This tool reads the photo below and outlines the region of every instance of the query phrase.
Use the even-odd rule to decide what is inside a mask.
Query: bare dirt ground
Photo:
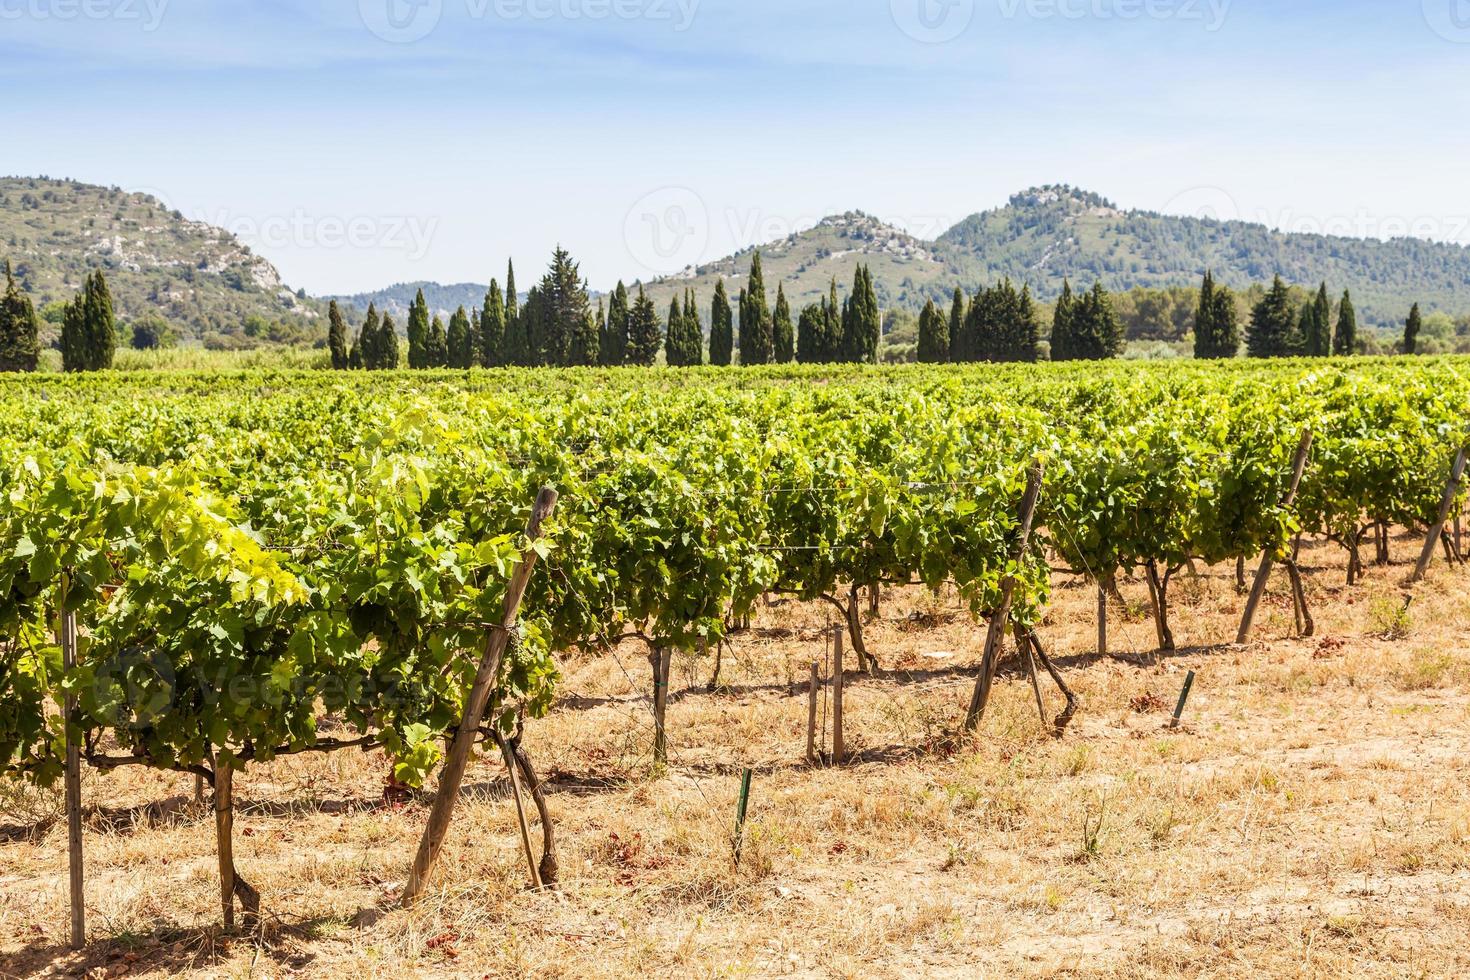
[[[384,803],[385,762],[359,753],[255,766],[237,779],[236,863],[265,896],[265,936],[220,935],[212,819],[191,806],[192,779],[139,772],[86,777],[89,950],[66,950],[65,830],[26,813],[50,802],[11,798],[0,818],[0,975],[158,976],[895,977],[1457,976],[1470,972],[1470,572],[1438,565],[1405,613],[1405,565],[1419,542],[1395,540],[1395,563],[1348,590],[1341,551],[1324,544],[1304,552],[1317,638],[1295,639],[1287,579],[1274,582],[1251,646],[1231,646],[1242,604],[1229,568],[1180,578],[1174,588],[1177,654],[1155,658],[1142,581],[1123,584],[1132,611],[1114,609],[1111,658],[1097,657],[1091,588],[1060,578],[1042,638],[1083,700],[1078,720],[1060,741],[1041,723],[1025,676],[1005,672],[979,736],[954,748],[943,735],[959,725],[984,636],[950,597],[891,592],[866,635],[886,669],[880,679],[851,678],[847,690],[848,768],[805,765],[806,677],[830,613],[818,605],[764,609],[724,663],[725,690],[708,695],[709,661],[675,660],[668,770],[651,764],[650,667],[640,647],[566,660],[563,698],[550,718],[531,726],[526,745],[551,786],[564,878],[558,893],[529,893],[502,766],[487,758],[473,767],[432,897],[411,914],[394,905],[426,815],[426,799]],[[738,870],[730,848],[740,768],[755,769],[749,825]],[[1182,729],[1167,728],[1186,671],[1199,673]]]

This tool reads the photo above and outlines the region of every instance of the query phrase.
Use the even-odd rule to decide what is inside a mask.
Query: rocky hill
[[[92,270],[101,269],[108,279],[120,320],[126,321],[151,313],[162,315],[188,336],[218,341],[224,346],[246,342],[265,331],[286,331],[296,340],[319,330],[320,305],[287,287],[274,267],[223,229],[185,218],[150,196],[66,180],[0,177],[0,260],[11,259],[21,284],[48,319],[56,319],[55,305],[69,300]]]

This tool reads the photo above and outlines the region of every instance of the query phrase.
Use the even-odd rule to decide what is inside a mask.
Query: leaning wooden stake
[[[1016,583],[1015,576],[1007,576],[1002,583],[1001,602],[989,624],[980,674],[976,682],[964,724],[965,731],[972,732],[977,728],[986,708],[997,669],[1003,637],[1007,628]],[[1021,526],[1014,561],[1017,566],[1025,559],[1044,475],[1043,464],[1038,460],[1030,470],[1027,487],[1021,506]]]
[[[530,878],[533,889],[538,891],[542,889],[543,885],[531,842],[529,828],[522,797],[517,764],[504,740],[498,739],[507,768],[515,811],[524,854],[528,864]]]
[[[514,570],[506,593],[502,623],[490,631],[484,652],[466,704],[464,715],[454,738],[439,781],[439,789],[412,868],[402,901],[405,906],[412,905],[422,895],[445,839],[472,750],[490,699],[511,631],[515,627],[521,601],[528,586],[536,557],[535,549],[528,548]],[[542,524],[552,512],[558,497],[556,490],[546,488],[539,493],[526,532],[527,539],[534,543],[540,536]]]
[[[1274,561],[1274,554],[1268,550],[1264,555],[1245,608],[1237,639],[1238,645],[1248,642],[1257,609],[1265,594]],[[1293,474],[1288,492],[1282,506],[1289,509],[1294,505],[1305,471],[1313,440],[1313,433],[1308,430],[1303,433],[1293,465]]]
[[[832,765],[839,766],[845,762],[845,749],[843,723],[843,703],[844,683],[843,656],[843,631],[839,627],[834,633],[832,688],[833,734]]]
[[[82,949],[85,944],[84,876],[82,841],[80,749],[72,735],[72,724],[77,708],[77,696],[69,693],[65,699],[64,711],[65,739],[65,801],[68,835],[69,884],[71,917],[70,928],[70,941],[73,949]],[[61,613],[60,630],[60,642],[64,670],[69,671],[76,666],[76,648],[77,630],[75,614],[68,610]]]
[[[1420,583],[1426,575],[1436,547],[1441,539],[1455,501],[1459,494],[1461,482],[1464,476],[1470,451],[1467,447],[1462,447],[1457,454],[1436,521],[1430,530],[1411,582]]]
[[[806,760],[810,765],[816,765],[818,760],[816,745],[816,729],[820,680],[818,663],[814,662],[811,664],[808,708],[808,718]]]

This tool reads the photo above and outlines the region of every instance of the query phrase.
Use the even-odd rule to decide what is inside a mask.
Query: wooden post
[[[1176,729],[1180,726],[1186,705],[1196,678],[1195,671],[1189,671],[1185,681],[1170,725],[1170,729]]]
[[[409,907],[422,895],[445,839],[472,750],[491,697],[511,631],[515,626],[521,601],[528,586],[536,557],[535,548],[527,548],[513,572],[506,592],[502,624],[490,631],[477,673],[466,703],[465,713],[453,740],[440,777],[439,787],[402,900]],[[540,538],[542,524],[553,510],[559,494],[547,487],[538,494],[526,531],[526,538],[533,543]]]
[[[228,766],[217,764],[215,769],[214,796],[214,807],[217,841],[217,856],[220,882],[223,926],[231,930],[235,924],[234,895],[234,882],[235,872],[233,858],[232,770]]]
[[[1424,579],[1433,558],[1434,550],[1441,538],[1455,501],[1459,493],[1460,487],[1467,465],[1467,447],[1461,447],[1455,459],[1449,481],[1435,523],[1431,527],[1417,566],[1410,583],[1419,583]]]
[[[524,854],[528,864],[533,889],[539,891],[544,887],[531,843],[528,823],[523,803],[516,762],[504,740],[499,740],[507,769]]]
[[[1256,612],[1265,594],[1274,561],[1274,555],[1268,550],[1264,555],[1245,609],[1236,642],[1243,645],[1248,642]],[[1293,474],[1288,492],[1283,502],[1283,507],[1288,508],[1294,505],[1306,467],[1314,436],[1309,429],[1303,433],[1293,465]]]
[[[1106,657],[1108,653],[1108,631],[1107,627],[1108,597],[1104,586],[1099,580],[1097,594],[1097,644],[1099,656]]]
[[[80,749],[73,737],[72,727],[77,709],[77,696],[73,693],[66,695],[64,705],[65,745],[65,803],[68,833],[69,891],[70,903],[70,941],[72,949],[82,949],[85,944],[84,872],[82,842]],[[77,623],[74,611],[62,611],[60,619],[60,642],[64,670],[69,671],[76,666]],[[69,582],[63,585],[62,594],[64,604],[69,590]]]
[[[844,681],[843,658],[843,631],[839,626],[834,633],[832,689],[833,733],[832,765],[842,765],[845,760],[845,750],[843,724],[843,703]]]
[[[998,665],[1001,645],[1008,623],[1016,582],[1014,576],[1007,576],[1003,581],[1000,607],[990,621],[980,675],[977,680],[964,723],[965,732],[974,732],[984,714]],[[1028,546],[1044,474],[1043,464],[1038,460],[1030,470],[1027,487],[1021,506],[1021,527],[1014,560],[1017,565],[1024,559]]]
[[[806,759],[808,764],[816,765],[818,760],[816,745],[816,728],[820,679],[818,663],[814,662],[811,664],[808,706],[808,718]]]
[[[654,673],[654,700],[653,704],[655,728],[654,760],[659,765],[667,765],[667,746],[666,717],[672,649],[666,647],[656,646],[649,657]]]
[[[750,794],[753,774],[751,769],[747,768],[743,770],[737,805],[736,825],[734,839],[734,864],[738,868],[743,847],[743,840],[745,825],[747,820]]]

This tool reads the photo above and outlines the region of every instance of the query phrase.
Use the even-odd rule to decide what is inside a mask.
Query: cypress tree
[[[1318,328],[1315,322],[1315,308],[1314,301],[1307,300],[1298,315],[1294,354],[1298,356],[1311,356],[1316,344]]]
[[[1230,359],[1237,357],[1240,346],[1239,317],[1234,295],[1228,287],[1216,286],[1213,295],[1213,310],[1211,317],[1213,338],[1212,357]]]
[[[37,369],[39,356],[38,321],[31,299],[20,290],[14,276],[9,260],[5,262],[6,290],[0,301],[0,372],[32,372]]]
[[[477,363],[473,348],[473,336],[471,328],[470,318],[464,307],[460,306],[451,317],[446,337],[447,347],[446,366],[458,369],[467,369]]]
[[[733,361],[734,338],[733,331],[733,314],[723,280],[717,282],[711,309],[710,346],[710,364],[717,366],[730,366]]]
[[[671,367],[685,366],[683,341],[684,319],[682,307],[677,293],[671,301],[667,322],[667,329],[665,337],[665,356],[666,364]]]
[[[513,259],[508,264],[506,289],[504,298],[505,304],[504,332],[501,343],[502,363],[506,365],[527,366],[531,363],[526,336],[525,325],[522,320],[519,297],[515,281]]]
[[[329,331],[328,340],[331,357],[331,365],[334,370],[345,370],[349,365],[349,354],[346,325],[336,301],[332,300],[329,305]]]
[[[922,311],[919,320],[917,358],[920,363],[946,363],[949,358],[949,332],[948,321],[931,298]]]
[[[385,315],[379,328],[377,343],[377,370],[397,370],[400,365],[400,345],[395,323],[390,316]]]
[[[1339,309],[1337,329],[1334,339],[1334,353],[1343,356],[1351,356],[1357,353],[1357,325],[1355,311],[1349,292],[1345,290]]]
[[[1251,323],[1247,335],[1248,353],[1255,358],[1265,358],[1291,356],[1296,345],[1297,318],[1290,304],[1289,291],[1279,275],[1274,280],[1271,289],[1252,311]]]
[[[598,366],[610,366],[607,356],[609,351],[609,339],[606,310],[604,300],[599,297],[597,310],[595,316],[595,326],[598,338]]]
[[[488,368],[505,366],[504,346],[506,330],[506,317],[503,297],[497,281],[492,279],[485,297],[479,319],[478,351],[481,366]]]
[[[836,276],[830,279],[828,299],[824,303],[825,321],[822,363],[832,363],[840,361],[843,357],[844,325],[844,318],[846,314],[846,301],[839,303]]]
[[[758,365],[771,363],[774,358],[773,326],[767,303],[763,277],[761,253],[757,248],[753,256],[750,270],[748,287],[741,291],[739,347],[741,365]]]
[[[449,360],[449,354],[446,328],[441,318],[435,314],[425,347],[425,368],[438,368],[447,367]]]
[[[572,366],[590,367],[598,364],[600,345],[600,332],[589,302],[588,306],[582,313],[579,320],[575,322],[570,344],[567,363]]]
[[[1422,328],[1422,319],[1419,304],[1415,303],[1412,308],[1407,321],[1403,343],[1403,352],[1407,355],[1413,355],[1417,353],[1417,340]]]
[[[778,285],[778,292],[773,320],[773,340],[775,362],[783,364],[791,363],[795,357],[795,343],[794,328],[789,303],[784,293],[784,283]]]
[[[953,363],[959,362],[963,359],[964,349],[963,333],[967,312],[967,299],[962,287],[956,286],[949,315],[948,329],[949,347],[947,355],[949,361]]]
[[[628,338],[629,294],[624,283],[619,281],[612,295],[601,340],[599,361],[604,366],[618,366],[627,363]]]
[[[1052,361],[1067,361],[1078,359],[1075,337],[1076,333],[1076,302],[1069,281],[1064,279],[1063,288],[1054,309],[1050,345],[1050,356]]]
[[[957,351],[960,362],[965,363],[989,360],[989,355],[994,346],[991,336],[991,321],[990,312],[991,290],[982,286],[977,291],[968,305],[961,330],[961,337]]]
[[[656,308],[640,284],[638,296],[629,312],[629,363],[644,366],[651,366],[655,363],[658,351],[663,342],[663,335]]]
[[[545,302],[539,286],[533,286],[528,290],[526,298],[518,313],[513,334],[517,350],[516,364],[527,367],[543,366],[540,345],[545,333],[544,326],[546,315]]]
[[[843,309],[841,343],[841,358],[846,361],[858,363],[876,363],[881,334],[881,315],[872,282],[871,273],[865,265],[861,265],[856,270],[853,291]]]
[[[1015,352],[1014,360],[1024,363],[1036,363],[1039,359],[1039,327],[1036,309],[1027,283],[1023,288],[1019,302],[1018,313],[1019,320],[1015,335],[1018,346]]]
[[[1194,355],[1196,359],[1213,359],[1222,356],[1218,351],[1217,331],[1214,319],[1215,309],[1215,291],[1212,271],[1207,270],[1204,276],[1199,296],[1195,319]]]
[[[84,292],[84,305],[86,328],[86,343],[88,354],[89,368],[94,371],[112,368],[116,347],[117,334],[112,297],[102,272],[98,270],[88,279]]]
[[[407,323],[408,366],[411,369],[422,369],[432,366],[429,350],[431,325],[427,305],[422,289],[419,289],[414,300],[410,304]]]
[[[368,369],[370,365],[372,346],[376,341],[378,326],[378,315],[374,304],[371,303],[363,325],[360,329],[349,350],[349,369],[356,370]]]
[[[1325,281],[1321,285],[1315,302],[1314,313],[1318,328],[1317,342],[1315,348],[1312,352],[1313,356],[1325,357],[1332,355],[1332,342],[1333,338],[1332,321],[1332,309]]]
[[[81,294],[64,304],[60,340],[63,368],[65,372],[81,372],[89,369],[89,358],[87,346],[87,327]]]
[[[825,338],[826,315],[823,304],[809,304],[800,313],[796,329],[796,362],[804,364],[819,363],[821,358],[820,351]]]
[[[685,326],[687,343],[686,358],[687,363],[692,366],[701,366],[704,362],[704,345],[703,328],[697,306],[697,298],[692,288],[686,291],[684,306]]]

